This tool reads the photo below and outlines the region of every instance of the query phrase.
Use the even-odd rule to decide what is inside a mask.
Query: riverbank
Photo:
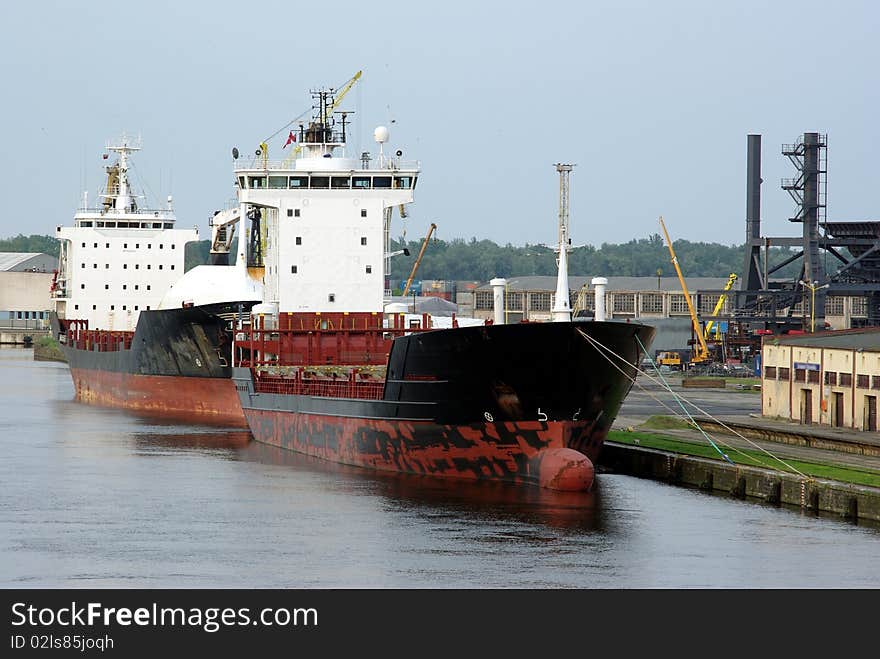
[[[54,361],[66,363],[67,361],[56,340],[49,336],[45,336],[37,339],[33,344],[34,356],[34,360],[39,361]]]

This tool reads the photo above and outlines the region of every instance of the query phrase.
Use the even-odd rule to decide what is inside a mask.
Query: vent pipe
[[[493,289],[494,324],[504,324],[505,320],[504,313],[504,293],[507,282],[505,278],[494,278],[489,282]]]
[[[591,280],[591,283],[594,287],[594,321],[606,321],[606,316],[605,298],[606,292],[606,287],[608,283],[608,279],[603,277],[596,277]]]

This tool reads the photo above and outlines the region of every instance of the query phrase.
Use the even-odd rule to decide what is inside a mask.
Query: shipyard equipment
[[[819,133],[804,133],[796,143],[783,145],[782,152],[796,168],[797,176],[781,180],[781,186],[797,204],[796,214],[788,220],[802,225],[801,235],[794,237],[770,237],[761,235],[761,135],[748,135],[746,234],[745,257],[740,290],[733,294],[736,303],[730,320],[752,332],[766,330],[778,333],[790,330],[811,330],[825,328],[826,299],[832,297],[851,306],[857,300],[864,305],[864,313],[843,314],[851,325],[880,326],[880,222],[872,221],[829,222],[826,218],[827,178],[827,136]],[[795,252],[780,262],[771,265],[771,249],[777,247],[795,248]],[[780,270],[791,264],[799,264],[797,276],[779,277]]]
[[[710,359],[709,350],[700,327],[698,318],[696,313],[676,256],[674,250],[673,246],[662,217],[659,220],[670,253],[671,259],[677,274],[691,318],[694,332],[697,342],[697,344],[690,360],[690,364],[706,364]]]
[[[431,224],[415,261],[411,272],[407,280],[401,296],[406,296],[412,283],[433,231],[437,229],[436,224],[432,223]]]

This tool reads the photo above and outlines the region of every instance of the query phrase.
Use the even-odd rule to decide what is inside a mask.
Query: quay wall
[[[833,513],[850,520],[866,519],[880,522],[880,488],[870,487],[822,479],[808,478],[769,469],[730,464],[725,462],[609,442],[605,442],[598,464],[611,471],[683,485],[697,487],[707,491],[724,492],[740,499],[752,498],[776,505],[785,504],[799,507],[808,511]]]

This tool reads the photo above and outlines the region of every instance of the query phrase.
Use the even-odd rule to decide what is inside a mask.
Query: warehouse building
[[[48,313],[52,306],[50,291],[58,259],[50,255],[41,253],[12,253],[0,252],[0,326],[8,328],[43,328],[48,322]]]
[[[877,432],[877,400],[880,395],[880,327],[824,333],[788,335],[765,338],[762,348],[762,414],[808,424],[821,424]]]

